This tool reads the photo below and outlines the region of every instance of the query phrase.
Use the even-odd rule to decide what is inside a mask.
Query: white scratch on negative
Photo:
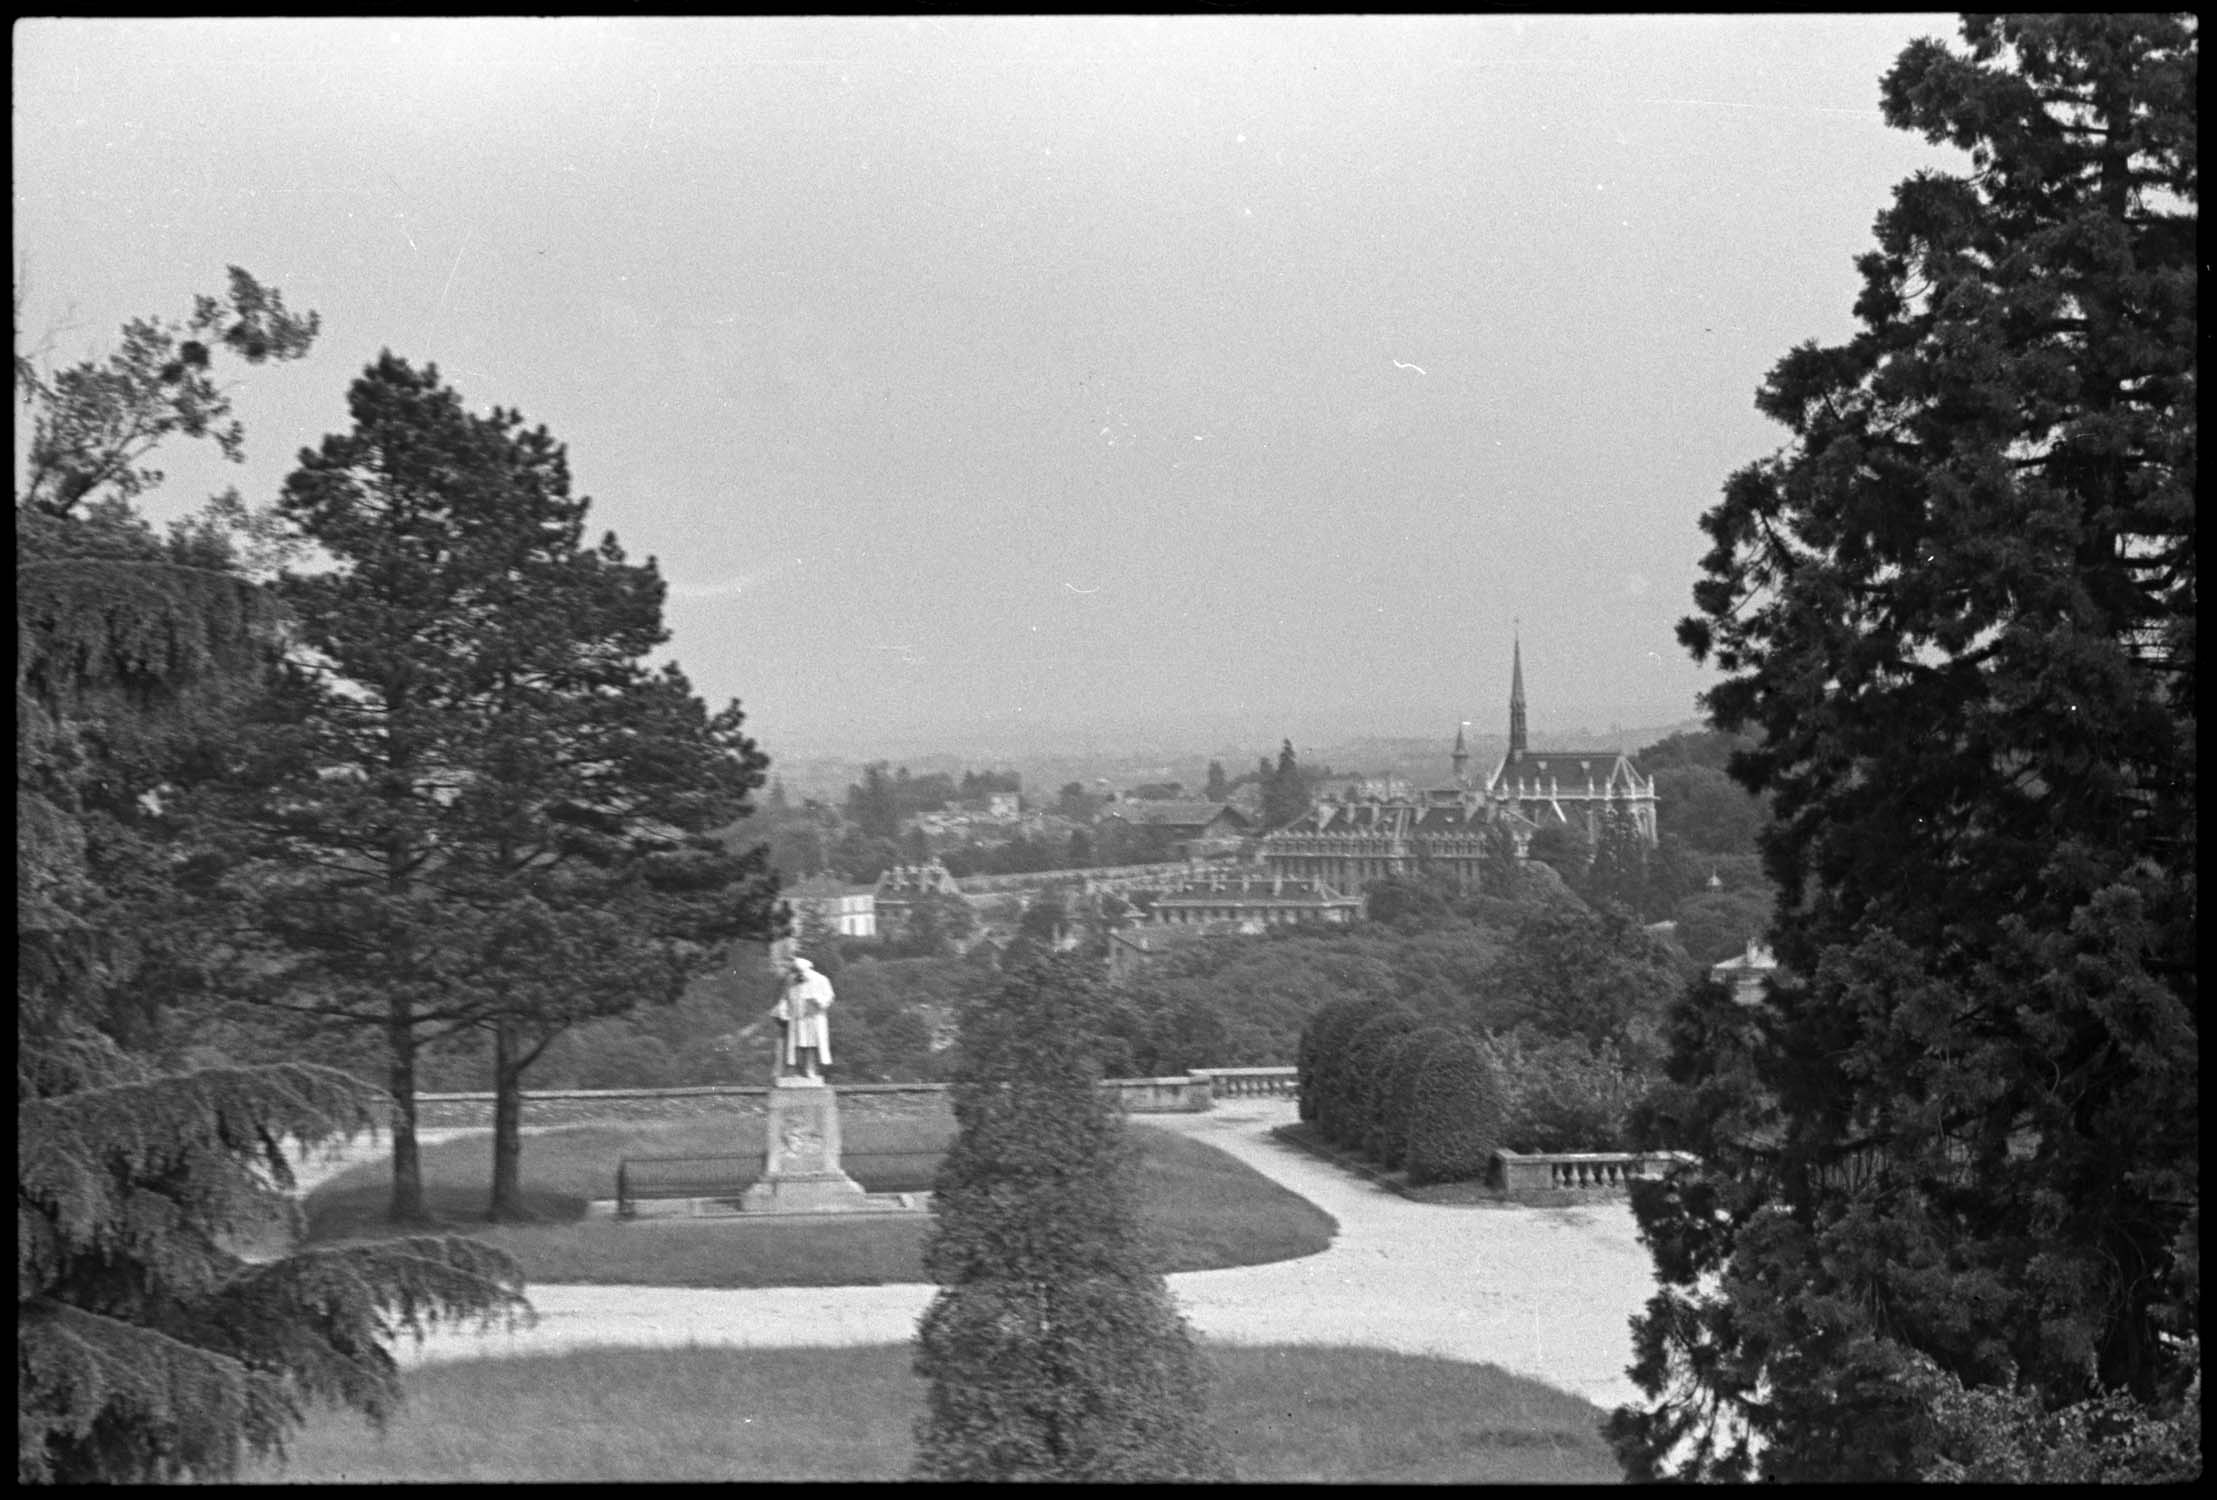
[[[1422,375],[1429,373],[1422,368],[1412,364],[1405,363],[1396,359],[1391,362],[1399,369],[1409,370]]]
[[[1082,595],[1090,595],[1100,592],[1099,587],[1089,588],[1080,588],[1066,581],[1062,586],[1074,593]]]
[[[439,300],[439,310],[443,315],[452,283],[459,266],[460,261],[469,241],[472,230],[466,230],[462,244],[458,247],[456,255]]]

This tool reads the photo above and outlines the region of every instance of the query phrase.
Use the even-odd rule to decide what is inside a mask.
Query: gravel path
[[[1295,1117],[1290,1101],[1231,1101],[1204,1115],[1149,1116],[1146,1123],[1193,1135],[1227,1152],[1318,1205],[1341,1225],[1332,1247],[1319,1254],[1276,1264],[1171,1275],[1168,1284],[1198,1333],[1225,1342],[1364,1346],[1494,1364],[1609,1406],[1637,1399],[1624,1370],[1631,1358],[1628,1322],[1655,1290],[1651,1265],[1622,1202],[1568,1209],[1425,1205],[1401,1198],[1275,1140],[1268,1130]],[[404,1363],[499,1354],[536,1354],[591,1345],[781,1347],[889,1343],[907,1341],[935,1289],[927,1285],[732,1290],[539,1284],[529,1291],[539,1322],[520,1332],[441,1331],[395,1350]],[[365,1142],[349,1158],[380,1154]]]

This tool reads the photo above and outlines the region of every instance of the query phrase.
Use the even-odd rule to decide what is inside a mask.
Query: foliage
[[[1262,826],[1265,830],[1284,827],[1306,814],[1312,805],[1311,783],[1300,768],[1291,743],[1288,739],[1283,744],[1276,763],[1263,782]]]
[[[1649,848],[1630,811],[1612,806],[1602,815],[1594,853],[1577,889],[1587,902],[1597,908],[1611,907],[1639,916],[1647,904]]]
[[[158,540],[127,502],[161,477],[145,463],[164,437],[211,435],[235,459],[243,437],[209,371],[212,341],[254,363],[304,354],[316,323],[285,314],[279,296],[234,267],[228,303],[204,297],[189,325],[133,322],[117,355],[49,377],[19,351],[14,374],[30,437],[27,475],[17,493],[18,993],[18,1482],[114,1482],[230,1477],[244,1454],[277,1454],[309,1402],[340,1403],[380,1421],[398,1403],[397,1371],[384,1345],[403,1328],[522,1307],[514,1265],[465,1240],[419,1240],[390,1250],[295,1254],[251,1264],[234,1247],[291,1221],[288,1148],[355,1133],[375,1123],[375,1094],[341,1073],[315,1065],[177,1070],[164,1010],[205,957],[206,942],[177,918],[176,866],[196,852],[161,803],[200,745],[219,732],[280,639],[281,618],[229,545],[235,505]]]
[[[1905,50],[1881,89],[1888,123],[1969,151],[1968,174],[1923,173],[1898,187],[1861,261],[1860,332],[1840,347],[1798,347],[1772,370],[1758,405],[1793,434],[1785,453],[1737,472],[1702,523],[1713,544],[1681,640],[1726,675],[1706,701],[1719,728],[1751,733],[1731,772],[1774,810],[1762,847],[1780,892],[1774,943],[1797,983],[1738,1019],[1695,1003],[1649,1128],[1707,1163],[1702,1179],[1634,1192],[1665,1286],[1637,1330],[1646,1409],[1625,1408],[1613,1428],[1630,1473],[1900,1480],[1934,1467],[1937,1426],[1916,1372],[1930,1364],[1971,1391],[2021,1390],[2050,1412],[2117,1395],[2163,1411],[2198,1368],[2177,1234],[2198,1200],[2195,794],[2197,23],[2190,15],[1966,17],[1963,52],[1926,39]]]
[[[1662,1015],[1682,982],[1681,962],[1668,943],[1619,910],[1600,914],[1558,907],[1528,917],[1485,980],[1492,1000],[1487,1024],[1509,1026],[1524,1024],[1551,1035],[1577,1037],[1594,1046],[1614,1040],[1644,1058],[1656,1044]]]
[[[1349,1143],[1382,1158],[1386,1152],[1384,1136],[1388,1114],[1386,1054],[1396,1039],[1421,1029],[1423,1024],[1407,1010],[1396,1006],[1368,1020],[1348,1036],[1345,1053],[1337,1069],[1351,1138]]]
[[[1018,968],[994,996],[962,1012],[963,1063],[951,1097],[961,1132],[941,1171],[925,1265],[941,1289],[920,1324],[915,1369],[929,1384],[926,1414],[918,1421],[916,1478],[948,1480],[1188,1481],[1231,1477],[1205,1420],[1203,1366],[1181,1316],[1139,1238],[1121,1113],[1096,1087],[1105,1004],[1084,966],[1050,957]]]
[[[1503,1122],[1503,1089],[1489,1057],[1474,1039],[1455,1034],[1430,1047],[1416,1071],[1409,1098],[1409,1120],[1405,1158],[1410,1182],[1422,1184],[1483,1178],[1491,1171],[1493,1154],[1500,1145]]]
[[[586,545],[587,497],[572,496],[566,450],[509,410],[474,416],[431,366],[421,371],[386,353],[349,390],[353,428],[303,453],[278,506],[334,565],[281,581],[297,619],[295,647],[226,780],[198,805],[235,856],[221,888],[250,938],[257,999],[386,1037],[396,1115],[394,1218],[420,1220],[412,1118],[416,1053],[425,1040],[473,1026],[491,1033],[500,1095],[492,1215],[516,1213],[517,1108],[524,1071],[569,1026],[651,1002],[669,1003],[736,938],[772,932],[774,892],[759,851],[735,855],[716,834],[745,812],[766,766],[735,703],[711,716],[674,663],[650,670],[645,659],[665,642],[662,583],[652,563],[631,565],[611,535]]]
[[[78,514],[80,506],[125,505],[162,481],[164,475],[146,462],[168,439],[212,437],[227,460],[243,460],[244,428],[233,416],[229,388],[216,384],[214,356],[225,349],[251,365],[304,357],[321,327],[317,314],[297,316],[286,311],[280,293],[233,265],[226,297],[198,296],[189,320],[135,319],[123,326],[120,347],[103,358],[47,374],[19,352],[15,368],[17,391],[29,418],[24,470],[17,493],[17,508],[56,517]]]
[[[1676,941],[1692,963],[1703,968],[1744,953],[1749,941],[1763,941],[1772,924],[1774,899],[1768,886],[1755,890],[1704,890],[1680,903],[1673,914]]]
[[[1431,1053],[1461,1033],[1449,1027],[1430,1025],[1403,1032],[1389,1042],[1380,1060],[1377,1089],[1381,1104],[1382,1123],[1372,1152],[1387,1169],[1399,1169],[1406,1165],[1416,1079]]]
[[[2174,1409],[2161,1415],[2117,1391],[2048,1411],[2035,1391],[1964,1387],[1956,1378],[1932,1368],[1920,1373],[1932,1387],[1938,1454],[1921,1478],[1934,1482],[2013,1484],[2190,1482],[2201,1478],[2200,1392],[2197,1380]]]
[[[1349,1064],[1350,1043],[1363,1026],[1395,1009],[1394,1002],[1377,996],[1358,996],[1320,1011],[1305,1036],[1313,1035],[1307,1068],[1296,1075],[1304,1098],[1315,1096],[1310,1115],[1325,1138],[1352,1147],[1361,1145],[1361,1123],[1357,1115]]]
[[[1542,1038],[1519,1030],[1482,1039],[1503,1089],[1502,1145],[1523,1153],[1616,1151],[1627,1149],[1628,1112],[1644,1091],[1648,1078],[1625,1061],[1614,1042],[1604,1041],[1596,1047],[1577,1037]]]

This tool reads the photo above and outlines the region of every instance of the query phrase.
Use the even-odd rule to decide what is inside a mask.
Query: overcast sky
[[[1797,341],[1847,336],[1859,254],[1896,181],[1961,158],[1882,124],[1877,80],[1913,37],[1956,35],[1947,16],[1765,18],[17,22],[14,44],[15,240],[25,333],[82,358],[133,314],[181,315],[236,262],[325,322],[311,358],[245,378],[246,467],[172,453],[165,516],[234,481],[255,504],[273,499],[300,448],[346,426],[345,389],[382,347],[440,369],[473,407],[514,406],[564,440],[595,520],[669,578],[671,651],[715,704],[736,696],[771,753],[1183,737],[1314,743],[1346,735],[1499,730],[1519,619],[1534,729],[1686,719],[1710,679],[1673,641],[1704,545],[1695,523],[1731,470],[1781,445],[1750,402],[1766,369]]]

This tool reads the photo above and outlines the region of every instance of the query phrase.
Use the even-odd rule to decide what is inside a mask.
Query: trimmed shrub
[[[1302,1036],[1309,1064],[1301,1082],[1304,1101],[1314,1100],[1305,1115],[1329,1141],[1352,1145],[1359,1144],[1359,1137],[1351,1140],[1347,1135],[1345,1073],[1347,1042],[1366,1020],[1392,1009],[1390,1001],[1358,996],[1329,1003],[1318,1012]]]
[[[1318,1066],[1321,1055],[1321,1037],[1336,1012],[1357,1003],[1354,998],[1341,998],[1326,1002],[1308,1017],[1301,1030],[1296,1050],[1297,1106],[1299,1117],[1306,1124],[1317,1120],[1319,1100]]]
[[[1420,1029],[1422,1024],[1412,1013],[1397,1007],[1366,1021],[1349,1039],[1343,1072],[1347,1096],[1347,1112],[1358,1148],[1376,1157],[1380,1153],[1386,1082],[1381,1069],[1387,1051],[1398,1038]]]
[[[1018,965],[990,999],[965,1003],[959,1021],[963,1061],[950,1093],[960,1132],[939,1173],[924,1264],[941,1289],[920,1322],[914,1370],[928,1382],[925,1411],[917,1423],[916,1479],[961,1481],[1186,1482],[1233,1477],[1205,1416],[1206,1367],[1140,1237],[1121,1109],[1097,1088],[1108,1002],[1086,966],[1068,957],[1042,956]]]
[[[1411,1095],[1406,1165],[1412,1183],[1429,1183],[1482,1179],[1490,1172],[1492,1155],[1500,1144],[1503,1115],[1501,1086],[1489,1056],[1474,1039],[1457,1034],[1431,1048],[1417,1072]]]
[[[1423,1026],[1398,1036],[1388,1046],[1380,1064],[1381,1125],[1375,1155],[1389,1169],[1398,1169],[1406,1165],[1408,1136],[1412,1114],[1411,1103],[1418,1071],[1434,1049],[1463,1033],[1443,1025]]]

